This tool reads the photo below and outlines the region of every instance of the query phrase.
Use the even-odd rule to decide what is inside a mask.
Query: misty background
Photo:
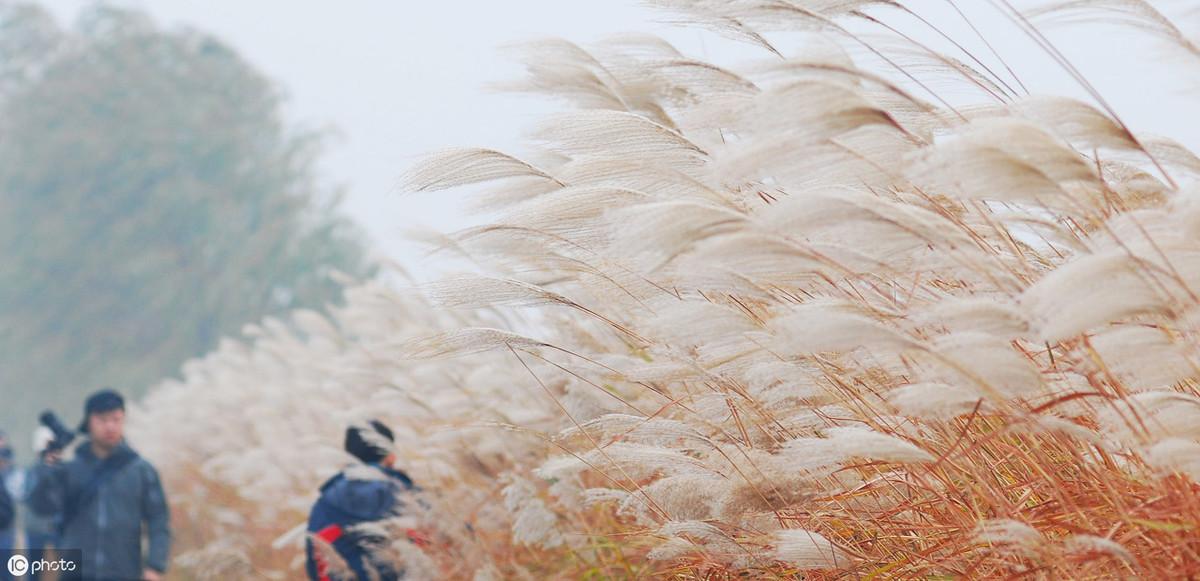
[[[294,308],[317,308],[336,299],[336,289],[322,287],[300,293],[295,282],[338,270],[362,278],[393,261],[418,278],[428,278],[445,266],[424,257],[426,249],[404,237],[413,228],[453,231],[474,223],[455,194],[405,195],[397,186],[406,167],[423,153],[454,146],[481,146],[518,152],[528,127],[560,104],[541,99],[491,91],[489,85],[518,78],[522,69],[506,46],[549,36],[585,43],[620,32],[661,35],[684,52],[720,63],[767,57],[759,49],[712,34],[671,26],[672,16],[632,1],[518,0],[507,2],[398,3],[361,0],[333,2],[143,0],[108,3],[147,17],[154,34],[210,36],[231,55],[194,94],[215,86],[234,91],[230,78],[252,88],[242,95],[219,95],[208,106],[228,105],[242,111],[237,131],[200,121],[191,129],[200,144],[210,137],[264,157],[229,159],[233,184],[254,182],[261,194],[291,192],[312,202],[277,214],[299,216],[280,228],[281,247],[296,248],[295,240],[356,240],[339,253],[292,252],[288,268],[259,267],[269,259],[222,271],[237,281],[261,280],[252,292],[223,291],[215,277],[193,280],[150,263],[140,272],[148,278],[126,280],[125,306],[98,304],[93,319],[80,320],[97,287],[81,284],[76,294],[45,293],[82,271],[127,273],[128,259],[116,260],[103,240],[117,228],[101,228],[86,236],[74,226],[98,217],[85,213],[55,231],[9,239],[6,257],[18,253],[46,262],[47,240],[74,240],[57,255],[78,263],[49,265],[51,274],[35,280],[11,261],[8,276],[27,283],[21,303],[0,293],[1,343],[9,352],[0,355],[0,427],[20,443],[18,457],[28,460],[27,438],[39,411],[51,406],[73,425],[84,394],[108,383],[134,396],[251,321]],[[1194,111],[1199,79],[1148,77],[1127,48],[1148,38],[1119,36],[1100,24],[1087,33],[1051,36],[1132,126],[1200,148],[1200,122],[1180,120],[1179,111]],[[1032,91],[1084,95],[1051,61],[983,1],[968,3],[973,17]],[[23,156],[54,131],[38,131],[34,121],[50,127],[66,117],[73,91],[92,95],[87,83],[49,91],[61,109],[42,104],[40,116],[19,113],[27,132],[19,142],[8,133],[9,148]],[[37,3],[67,35],[94,9],[92,1],[44,0]],[[40,188],[76,171],[78,180],[94,185],[98,166],[45,163]],[[42,214],[17,216],[9,203],[0,208],[14,224],[46,225],[71,211],[55,204],[40,206]],[[94,82],[132,87],[130,94],[146,94],[117,64]],[[932,3],[928,18],[953,31],[963,27],[940,3]],[[1151,95],[1122,81],[1132,70],[1152,86],[1173,86],[1176,91]],[[123,247],[135,257],[160,246],[133,236]],[[164,108],[151,99],[144,101],[147,132]],[[331,230],[312,236],[314,208],[327,216]],[[96,148],[108,137],[103,110],[96,110]],[[188,94],[161,97],[185,116]],[[233,203],[216,225],[245,215],[245,209]],[[272,164],[279,164],[274,181],[256,182]],[[135,103],[117,93],[103,107]],[[156,325],[159,333],[132,340],[140,329]],[[64,152],[74,140],[70,132],[57,134]],[[304,161],[282,152],[305,147]],[[138,182],[138,176],[123,175],[118,184]],[[197,194],[233,190],[218,185]],[[265,134],[273,140],[265,146],[254,139]],[[84,58],[81,71],[98,71]]]

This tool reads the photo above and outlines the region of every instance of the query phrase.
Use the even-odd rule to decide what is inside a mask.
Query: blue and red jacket
[[[310,581],[333,581],[338,578],[331,572],[330,567],[314,550],[312,537],[316,537],[331,545],[345,561],[358,580],[372,579],[367,572],[368,565],[377,572],[381,581],[391,581],[403,578],[403,571],[393,563],[382,562],[372,558],[372,545],[385,540],[368,538],[352,529],[357,525],[392,518],[401,515],[404,505],[399,497],[403,492],[417,490],[412,480],[403,472],[371,463],[369,466],[386,475],[381,478],[352,478],[344,470],[321,485],[319,498],[312,508],[308,524],[309,538],[306,542],[306,568]]]

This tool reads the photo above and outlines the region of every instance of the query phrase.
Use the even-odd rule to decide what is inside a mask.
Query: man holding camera
[[[30,497],[30,506],[39,514],[59,516],[59,547],[63,549],[80,549],[83,554],[84,578],[90,580],[160,580],[167,567],[170,538],[167,502],[156,469],[127,445],[124,439],[124,399],[114,391],[102,390],[87,398],[81,430],[90,438],[74,448],[74,458],[62,462],[60,449],[43,454],[43,463],[35,468],[37,480]],[[148,554],[143,562],[142,547],[143,526],[148,536]]]

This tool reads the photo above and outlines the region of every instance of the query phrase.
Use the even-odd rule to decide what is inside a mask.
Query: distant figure
[[[38,477],[40,472],[34,465],[26,474],[22,496],[27,508],[22,512],[26,549],[44,550],[58,545],[57,539],[58,514],[38,514],[29,503],[33,491],[37,486]],[[55,439],[55,433],[45,426],[39,426],[33,433],[32,444],[38,463],[45,462],[47,455],[56,453],[55,449],[51,447]],[[36,573],[30,573],[30,579],[38,579]]]
[[[13,526],[16,516],[16,508],[14,502],[6,489],[0,486],[0,530],[7,529]]]
[[[12,497],[4,486],[0,486],[0,531],[10,530],[14,528],[16,519],[16,505]],[[0,561],[0,580],[7,581],[13,578],[8,569],[4,561]],[[0,544],[0,548],[12,548],[11,545]]]
[[[0,486],[0,531],[6,531],[13,527],[13,523],[17,521],[17,507],[12,501],[12,496],[8,495],[8,491],[4,486]],[[12,579],[12,577],[4,563],[0,562],[0,580],[6,581]],[[7,549],[6,545],[0,545],[0,549]]]
[[[90,437],[74,448],[74,458],[63,462],[59,452],[47,453],[35,472],[36,483],[30,496],[30,505],[40,515],[59,515],[59,549],[81,549],[83,553],[83,578],[87,580],[160,580],[167,568],[170,539],[168,505],[156,470],[128,446],[124,439],[125,406],[123,398],[113,390],[101,390],[87,399],[80,431]],[[148,555],[143,562],[142,547],[143,525],[148,532]]]
[[[312,581],[328,581],[345,578],[334,573],[348,568],[357,580],[377,579],[387,581],[403,578],[403,570],[398,570],[395,565],[375,556],[377,545],[387,540],[374,538],[353,527],[366,523],[376,522],[399,515],[404,506],[398,495],[416,489],[411,479],[403,472],[395,468],[395,456],[391,450],[394,439],[392,431],[381,422],[372,420],[367,426],[352,426],[346,430],[344,449],[363,463],[344,469],[321,486],[319,499],[312,508],[308,525],[309,538],[306,545],[308,578]],[[329,546],[344,563],[344,568],[330,563]],[[418,535],[410,531],[410,539]],[[315,547],[313,543],[321,543],[323,547]]]
[[[10,496],[6,490],[0,488],[0,528],[4,528],[10,526],[15,518],[15,506]]]
[[[23,473],[16,465],[13,450],[6,434],[0,431],[0,485],[9,513],[8,518],[0,518],[0,549],[10,549],[18,547],[19,531],[17,527],[17,507],[22,490]],[[0,579],[6,578],[6,571],[0,570]]]

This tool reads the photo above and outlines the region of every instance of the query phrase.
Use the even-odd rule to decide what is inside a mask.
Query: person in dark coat
[[[0,486],[0,531],[9,528],[15,520],[16,513],[14,503],[7,490],[2,486]]]
[[[7,489],[1,482],[0,485],[0,531],[8,530],[15,524],[16,516],[16,508],[15,503]],[[0,561],[0,580],[9,580],[13,578],[5,564]],[[9,549],[13,547],[8,547],[0,546],[0,548]]]
[[[405,507],[400,495],[417,489],[405,473],[395,468],[395,456],[390,450],[395,437],[390,429],[379,421],[371,421],[367,426],[352,426],[346,430],[344,448],[362,463],[344,469],[320,486],[320,496],[311,510],[308,526],[309,536],[306,545],[306,570],[311,581],[330,581],[347,578],[338,571],[354,574],[351,579],[390,581],[403,578],[403,570],[377,556],[377,547],[388,539],[373,538],[354,527],[367,523],[376,522],[400,515]],[[331,547],[345,567],[332,565],[328,551]],[[409,538],[419,542],[420,534],[409,530]]]
[[[61,462],[58,453],[47,454],[37,468],[36,483],[28,501],[33,510],[44,515],[59,515],[59,549],[81,549],[83,556],[83,578],[87,580],[139,580],[158,581],[167,569],[170,540],[168,504],[157,473],[153,466],[129,447],[124,438],[124,399],[112,390],[101,390],[87,399],[81,431],[90,437],[74,448],[74,458]],[[147,532],[147,555],[142,559],[143,529]]]
[[[49,515],[39,514],[31,508],[29,501],[37,484],[38,471],[32,467],[26,471],[21,498],[25,508],[22,512],[22,523],[25,535],[25,545],[28,550],[46,550],[58,545],[57,539],[58,515],[53,514]],[[54,454],[55,435],[52,430],[44,426],[40,426],[33,432],[33,451],[37,460],[34,466],[44,461],[47,454]],[[34,574],[30,574],[30,580],[39,578]]]
[[[16,507],[19,500],[19,486],[13,486],[14,482],[20,482],[20,470],[15,466],[13,450],[4,432],[0,432],[0,489],[5,500],[1,500],[8,508],[0,507],[0,511],[8,511],[8,518],[0,518],[0,545],[0,549],[12,549],[16,547],[20,532],[17,528]],[[0,570],[0,579],[8,578],[5,571]],[[0,517],[6,516],[0,513]]]
[[[19,513],[21,470],[15,466],[13,451],[5,433],[0,431],[0,549],[8,550],[14,549],[18,546],[21,533],[18,526],[18,511]],[[0,560],[0,581],[7,581],[14,578],[10,573],[3,560]]]

